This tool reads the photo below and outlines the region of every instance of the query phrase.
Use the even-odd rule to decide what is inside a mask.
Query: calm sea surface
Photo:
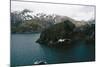
[[[18,65],[16,66],[23,65],[34,65],[34,62],[37,60],[45,60],[48,64],[61,63],[77,62],[84,61],[94,61],[95,59],[95,49],[94,45],[83,43],[85,42],[79,41],[79,42],[72,45],[76,45],[70,48],[63,49],[51,48],[44,45],[41,45],[35,42],[39,37],[40,35],[39,33],[36,33],[32,34],[12,34],[11,37],[11,65]]]

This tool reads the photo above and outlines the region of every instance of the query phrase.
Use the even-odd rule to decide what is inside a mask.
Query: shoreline
[[[42,33],[40,32],[20,32],[22,33],[18,32],[16,33],[10,33],[13,34],[31,34],[38,33]]]

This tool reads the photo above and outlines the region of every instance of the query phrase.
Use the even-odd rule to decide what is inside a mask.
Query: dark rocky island
[[[71,44],[77,41],[83,40],[84,41],[87,43],[93,43],[94,45],[95,39],[95,32],[94,34],[95,28],[95,24],[89,24],[91,25],[87,24],[82,24],[84,25],[80,24],[79,26],[75,26],[78,25],[79,22],[77,22],[73,23],[73,22],[69,20],[66,20],[62,22],[54,25],[48,28],[41,32],[40,38],[35,42],[37,42],[41,44],[45,44],[52,47],[67,47],[71,46]]]

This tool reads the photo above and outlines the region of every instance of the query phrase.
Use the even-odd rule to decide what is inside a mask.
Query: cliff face
[[[41,44],[45,44],[49,46],[58,47],[62,47],[69,46],[76,41],[84,40],[84,42],[89,43],[93,43],[94,45],[95,41],[95,24],[91,24],[91,25],[80,23],[76,22],[77,25],[78,24],[80,25],[76,26],[75,24],[75,23],[74,23],[69,20],[64,21],[62,22],[49,27],[50,28],[47,28],[43,31],[41,33],[40,38],[36,41]]]
[[[44,30],[41,34],[39,39],[36,41],[41,44],[46,44],[50,46],[58,46],[62,45],[67,46],[67,44],[70,44],[72,40],[72,37],[73,31],[75,27],[75,25],[73,23],[68,20],[65,21],[61,23],[56,24],[49,28]]]

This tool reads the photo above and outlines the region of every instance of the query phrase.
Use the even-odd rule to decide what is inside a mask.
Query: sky
[[[16,11],[22,11],[24,9],[28,9],[32,11],[33,11],[34,14],[39,13],[51,14],[55,14],[59,15],[66,16],[70,17],[76,20],[80,20],[78,21],[82,20],[86,21],[92,19],[96,18],[95,17],[95,6],[90,6],[76,5],[71,5],[57,4],[43,3],[28,2],[13,1],[11,1],[11,12]]]

